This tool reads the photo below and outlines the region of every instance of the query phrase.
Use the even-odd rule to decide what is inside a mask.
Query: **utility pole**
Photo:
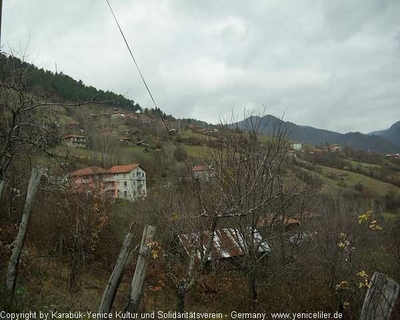
[[[2,14],[3,0],[0,0],[0,53],[1,51],[1,46],[2,44],[1,39],[2,23]]]

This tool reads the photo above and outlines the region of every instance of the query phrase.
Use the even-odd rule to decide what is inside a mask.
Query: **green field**
[[[360,166],[364,169],[380,169],[381,167],[380,165],[365,163],[352,160],[348,160],[352,165],[354,167]]]
[[[345,185],[346,187],[350,187],[354,188],[355,184],[362,183],[365,188],[380,195],[387,195],[388,191],[394,188],[400,191],[398,188],[388,183],[365,176],[361,174],[343,170],[328,167],[320,165],[316,166],[322,169],[322,175],[328,178],[333,179],[338,183]]]
[[[207,157],[208,151],[209,150],[208,147],[204,146],[193,146],[184,144],[180,144],[181,147],[187,152],[188,156],[195,158],[203,159]]]

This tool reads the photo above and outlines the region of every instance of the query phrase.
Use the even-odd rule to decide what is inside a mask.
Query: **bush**
[[[363,183],[359,182],[354,186],[354,188],[355,190],[361,192],[364,190],[364,186]]]

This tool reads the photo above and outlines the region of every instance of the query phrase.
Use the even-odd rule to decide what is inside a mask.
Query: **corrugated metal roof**
[[[263,239],[257,230],[254,230],[253,237],[251,235],[251,229],[250,227],[245,230],[246,234],[242,233],[236,229],[232,228],[227,228],[219,229],[214,232],[211,255],[208,260],[212,260],[228,258],[244,255],[249,242],[253,238],[254,244],[257,246],[260,253],[265,253],[271,251],[271,249],[267,242]],[[200,248],[202,248],[202,253],[204,254],[206,250],[206,246],[209,240],[210,234],[209,232],[202,232],[202,239],[200,239],[200,233],[179,234],[178,237],[185,250],[189,256],[194,246],[198,248],[196,253],[197,261],[201,259],[201,253]]]

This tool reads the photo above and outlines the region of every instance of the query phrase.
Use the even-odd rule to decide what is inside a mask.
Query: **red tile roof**
[[[137,164],[127,164],[129,165],[124,165],[114,166],[107,170],[107,173],[117,174],[120,173],[127,173],[135,169],[141,165]]]
[[[196,165],[198,166],[194,166],[193,169],[194,172],[200,171],[204,171],[208,170],[208,167],[204,165]]]
[[[92,167],[88,167],[83,169],[77,170],[69,174],[72,176],[85,176],[90,175],[103,174],[107,173],[107,170],[100,167],[96,167],[94,166]]]

